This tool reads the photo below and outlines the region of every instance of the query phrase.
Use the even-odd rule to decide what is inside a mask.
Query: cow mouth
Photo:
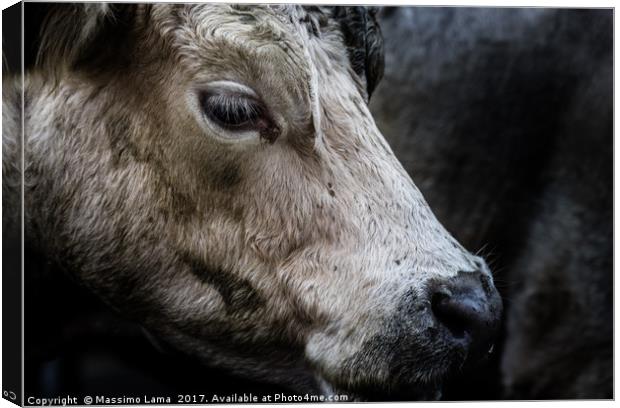
[[[317,376],[318,385],[323,395],[348,395],[348,401],[373,402],[422,401],[436,401],[442,398],[443,385],[447,381],[452,379],[460,373],[468,360],[467,350],[461,347],[452,347],[445,352],[426,359],[426,364],[421,363],[425,354],[423,349],[409,357],[404,353],[399,353],[392,358],[393,362],[388,378],[383,381],[361,384],[352,384],[346,381],[341,383],[338,379]],[[365,365],[364,374],[372,374],[372,365]]]
[[[325,397],[334,396],[347,396],[346,402],[382,402],[405,401],[437,401],[441,399],[442,393],[442,383],[415,384],[411,384],[407,386],[401,386],[397,388],[389,387],[358,387],[351,389],[339,386],[329,382],[319,375],[318,380],[321,392]]]

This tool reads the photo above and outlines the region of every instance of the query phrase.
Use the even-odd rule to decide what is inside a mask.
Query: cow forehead
[[[313,6],[289,5],[254,5],[232,4],[204,4],[200,5],[189,5],[181,6],[188,15],[192,15],[203,20],[212,17],[224,24],[228,21],[240,21],[247,24],[259,24],[264,17],[272,17],[282,22],[282,23],[303,26],[313,34],[318,35],[321,27],[326,27],[331,13],[328,9],[323,9]]]
[[[321,32],[333,30],[336,26],[330,25],[329,12],[315,8],[309,9],[299,6],[284,5],[280,6],[205,4],[201,5],[172,5],[156,7],[153,13],[160,26],[160,31],[173,32],[195,42],[195,47],[219,40],[229,41],[229,45],[246,46],[247,49],[271,46],[278,46],[285,50],[305,47],[311,38],[321,38]]]

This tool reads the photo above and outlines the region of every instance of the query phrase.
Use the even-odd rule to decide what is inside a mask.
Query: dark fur
[[[367,96],[369,99],[382,77],[384,70],[384,62],[383,39],[379,25],[376,19],[376,9],[369,10],[365,7],[335,7],[335,17],[340,21],[343,34],[346,43],[349,49],[349,55],[353,69],[359,76],[365,79]]]
[[[452,399],[509,397],[523,399],[566,398],[610,398],[612,394],[612,10],[393,8],[383,10],[380,18],[386,42],[386,75],[371,104],[378,124],[444,224],[467,248],[488,254],[509,311],[504,343],[497,346],[494,358],[455,381],[445,396]]]

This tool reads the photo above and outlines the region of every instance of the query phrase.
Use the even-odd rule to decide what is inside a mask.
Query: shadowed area
[[[557,398],[610,398],[612,394],[612,296],[613,87],[612,66],[613,12],[609,10],[478,8],[385,8],[380,19],[386,46],[386,72],[370,104],[376,121],[398,157],[419,186],[440,221],[468,250],[480,252],[488,259],[506,308],[504,337],[486,363],[468,368],[447,387],[444,397],[451,400],[499,398],[534,399]]]

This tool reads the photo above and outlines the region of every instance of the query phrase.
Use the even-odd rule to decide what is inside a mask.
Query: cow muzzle
[[[359,353],[344,364],[346,368],[355,372],[354,377],[365,377],[371,371],[384,373],[383,377],[357,384],[348,390],[361,400],[381,401],[408,400],[431,400],[440,398],[443,382],[458,371],[466,364],[474,364],[487,355],[492,348],[494,340],[499,328],[502,309],[501,299],[488,273],[480,271],[460,272],[450,278],[435,278],[426,283],[422,291],[412,289],[402,296],[397,310],[380,332],[365,343]]]

